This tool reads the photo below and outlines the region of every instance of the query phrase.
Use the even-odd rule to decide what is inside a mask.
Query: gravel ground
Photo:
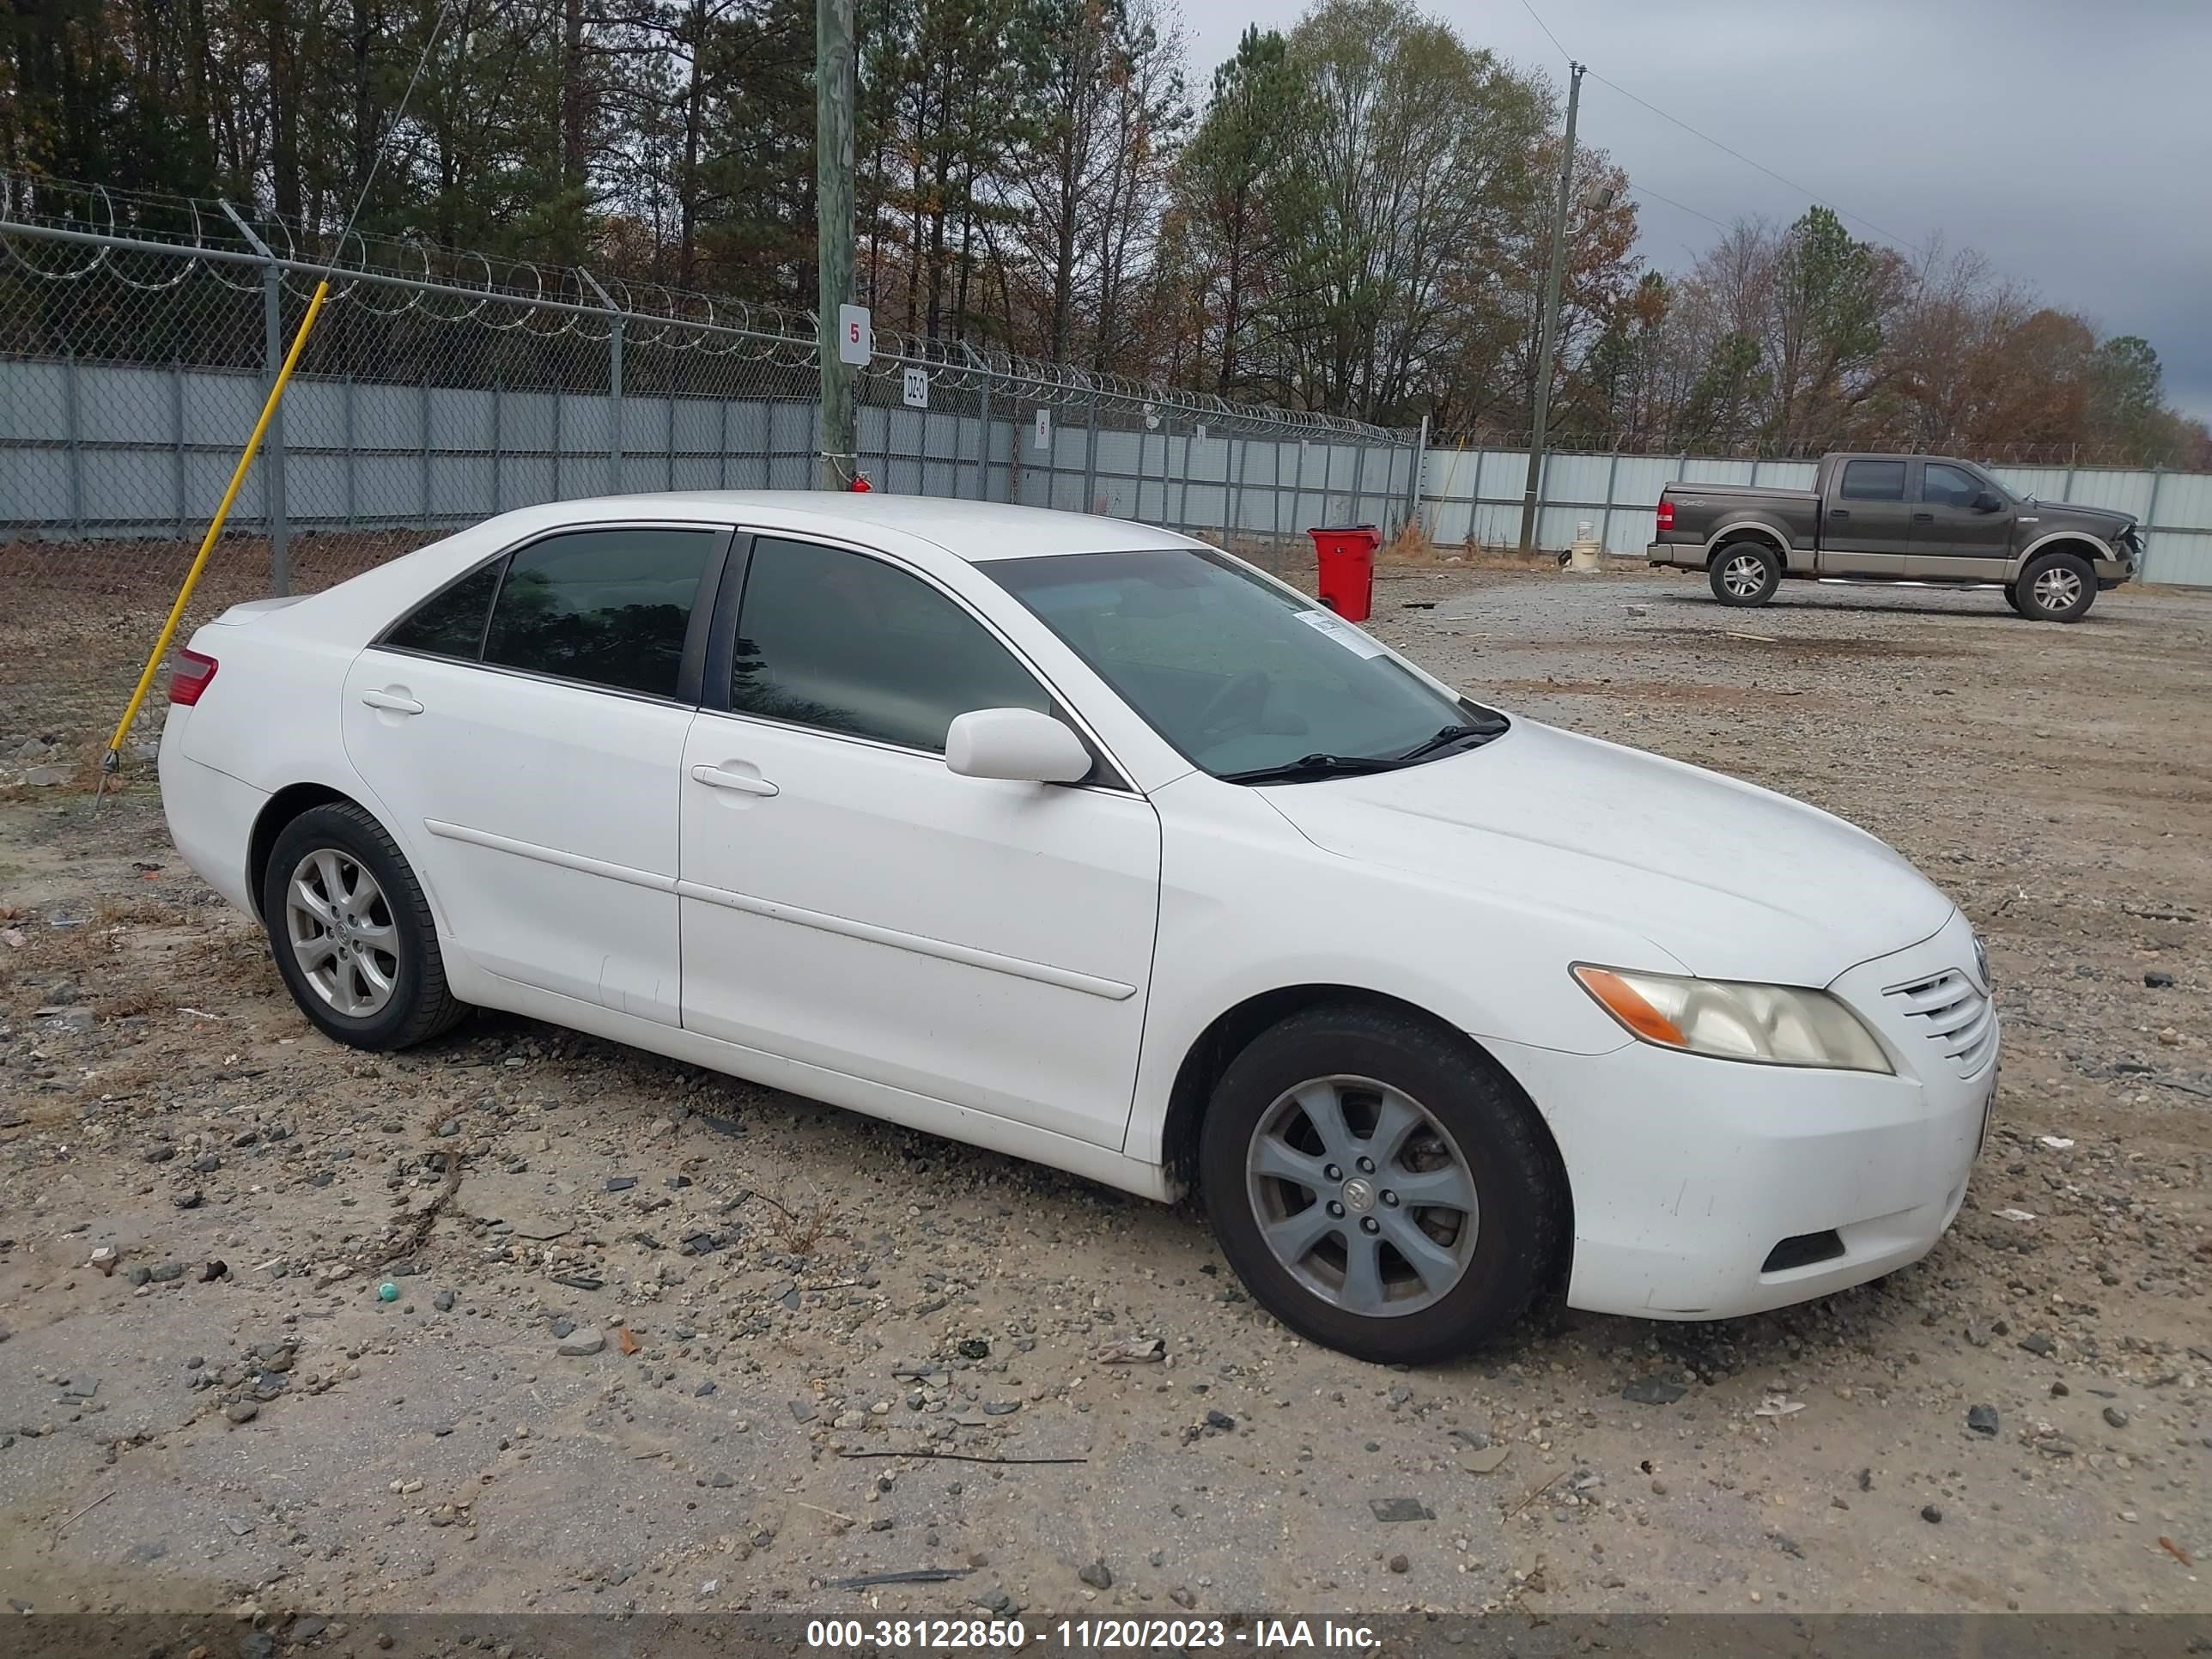
[[[1405,1610],[2205,1610],[2212,1526],[2211,1281],[2212,989],[2212,598],[2124,592],[2073,629],[2021,623],[1995,595],[1797,586],[1765,611],[1723,611],[1695,577],[1518,575],[1440,568],[1385,572],[1376,628],[1443,674],[1512,709],[1733,772],[1843,813],[1899,846],[1966,908],[1988,939],[2008,1031],[1996,1124],[1958,1225],[1928,1261],[1870,1287],[1761,1318],[1701,1326],[1562,1315],[1512,1346],[1435,1370],[1379,1370],[1292,1339],[1240,1293],[1192,1211],[1152,1206],[1045,1171],[530,1023],[487,1015],[424,1051],[373,1059],[329,1046],[290,1009],[252,924],[216,902],[167,847],[149,781],[129,787],[88,823],[82,794],[0,787],[0,1578],[18,1610],[442,1611],[795,1608],[844,1613],[1381,1613]],[[97,720],[20,706],[0,717],[7,780],[40,763],[26,738],[96,744]],[[942,1583],[846,1589],[841,1578],[946,1568]]]

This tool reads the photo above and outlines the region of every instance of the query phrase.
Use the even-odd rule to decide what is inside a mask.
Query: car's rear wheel
[[[2030,620],[2071,623],[2087,614],[2094,602],[2097,590],[2095,571],[2087,561],[2071,552],[2055,550],[2035,556],[2023,569],[2014,588],[2015,609]]]
[[[372,816],[350,802],[313,807],[288,823],[276,838],[263,882],[262,913],[280,975],[308,1020],[338,1042],[367,1050],[392,1050],[422,1042],[452,1027],[467,1011],[449,992],[428,899],[397,845]]]
[[[1736,606],[1762,605],[1772,598],[1783,576],[1782,561],[1774,549],[1764,541],[1743,540],[1723,544],[1711,556],[1710,580],[1712,592],[1723,604]]]
[[[1528,1101],[1471,1043],[1407,1014],[1347,1005],[1301,1012],[1258,1036],[1228,1067],[1215,1091],[1200,1131],[1200,1166],[1206,1207],[1225,1256],[1258,1300],[1285,1325],[1316,1341],[1376,1363],[1423,1364],[1457,1356],[1510,1331],[1544,1285],[1563,1246],[1567,1204],[1555,1152]]]

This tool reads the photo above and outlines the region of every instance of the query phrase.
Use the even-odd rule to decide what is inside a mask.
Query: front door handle
[[[777,786],[757,775],[730,771],[713,765],[701,764],[690,768],[690,775],[694,781],[708,787],[734,791],[764,797],[774,797],[780,793]]]
[[[418,714],[424,712],[424,704],[411,697],[395,691],[368,690],[362,693],[361,701],[366,705],[374,708],[409,715]]]
[[[1911,516],[1912,523],[1930,523],[1934,521],[1935,515],[1930,512],[1915,512]]]
[[[1827,516],[1832,520],[1848,520],[1850,515],[1850,510],[1842,508],[1832,508],[1828,511]]]

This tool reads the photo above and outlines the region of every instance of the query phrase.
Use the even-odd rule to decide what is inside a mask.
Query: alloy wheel
[[[399,972],[398,935],[386,896],[366,866],[343,849],[324,846],[307,854],[296,863],[286,888],[286,933],[295,962],[308,986],[337,1013],[354,1018],[369,1018],[384,1010],[394,994]]]
[[[1723,569],[1723,582],[1730,593],[1738,598],[1752,598],[1765,586],[1768,573],[1765,562],[1755,556],[1747,554],[1735,556],[1728,562]]]
[[[2060,565],[2045,570],[2037,576],[2033,587],[2033,599],[2040,609],[2052,612],[2064,611],[2078,601],[2084,588],[2078,572]]]
[[[1246,1151],[1248,1194],[1263,1239],[1279,1263],[1307,1290],[1344,1311],[1370,1317],[1395,1317],[1421,1311],[1448,1294],[1465,1275],[1480,1231],[1480,1206],[1471,1169],[1457,1143],[1436,1117],[1405,1092],[1366,1078],[1335,1076],[1310,1079],[1285,1092],[1261,1117]]]

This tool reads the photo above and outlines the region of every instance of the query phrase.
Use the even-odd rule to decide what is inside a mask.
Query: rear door
[[[453,943],[482,969],[504,978],[672,1025],[680,1022],[677,880],[678,788],[714,590],[729,534],[710,526],[639,524],[565,531],[523,544],[435,595],[357,658],[346,681],[342,724],[348,756],[389,812]]]
[[[1907,483],[1911,465],[1905,459],[1853,458],[1844,460],[1823,516],[1819,568],[1821,574],[1903,576],[1911,549],[1913,503],[1908,500]]]
[[[1974,506],[1986,493],[2006,500],[1990,481],[1963,464],[1931,459],[1920,464],[1912,524],[1913,539],[1907,574],[1920,578],[2001,580],[2010,554],[2014,514],[2009,503],[1988,511]]]

